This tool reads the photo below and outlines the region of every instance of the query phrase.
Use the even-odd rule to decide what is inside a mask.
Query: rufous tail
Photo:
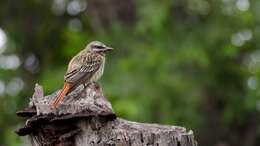
[[[62,90],[58,95],[54,101],[51,106],[51,109],[56,108],[59,104],[64,98],[68,92],[71,87],[71,85],[70,84],[65,82],[64,85],[63,89]]]

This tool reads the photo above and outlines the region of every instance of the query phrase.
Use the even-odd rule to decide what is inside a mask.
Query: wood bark
[[[193,132],[191,130],[187,131],[184,127],[160,125],[158,124],[149,124],[133,122],[116,117],[110,103],[104,96],[102,90],[99,85],[95,84],[90,85],[86,88],[81,86],[65,97],[65,100],[61,103],[59,107],[53,110],[50,109],[50,105],[59,91],[57,91],[50,95],[44,96],[43,88],[40,85],[36,84],[34,93],[28,107],[16,113],[18,116],[28,118],[24,126],[16,131],[17,134],[21,136],[29,135],[32,146],[196,146],[197,144],[194,138]]]

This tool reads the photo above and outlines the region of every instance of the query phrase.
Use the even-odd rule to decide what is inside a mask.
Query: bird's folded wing
[[[67,72],[64,77],[65,81],[69,83],[76,84],[79,82],[82,82],[83,79],[86,82],[90,80],[93,75],[97,72],[100,67],[102,63],[102,58],[98,56],[94,55],[90,55],[83,61],[82,65],[81,65],[76,68],[72,70]]]

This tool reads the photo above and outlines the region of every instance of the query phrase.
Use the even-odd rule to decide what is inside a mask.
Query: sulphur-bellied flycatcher
[[[54,101],[51,106],[51,108],[56,108],[66,95],[75,89],[80,85],[82,84],[86,84],[97,81],[103,74],[104,70],[105,60],[105,54],[113,49],[109,47],[98,41],[93,41],[88,44],[85,49],[80,52],[75,56],[73,57],[69,63],[67,71],[64,77],[64,86],[63,88]]]

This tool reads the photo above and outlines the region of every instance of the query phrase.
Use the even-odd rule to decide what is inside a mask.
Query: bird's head
[[[98,41],[94,41],[90,42],[87,46],[87,49],[88,51],[97,53],[104,54],[108,52],[113,50],[113,48],[107,46],[103,43]]]

